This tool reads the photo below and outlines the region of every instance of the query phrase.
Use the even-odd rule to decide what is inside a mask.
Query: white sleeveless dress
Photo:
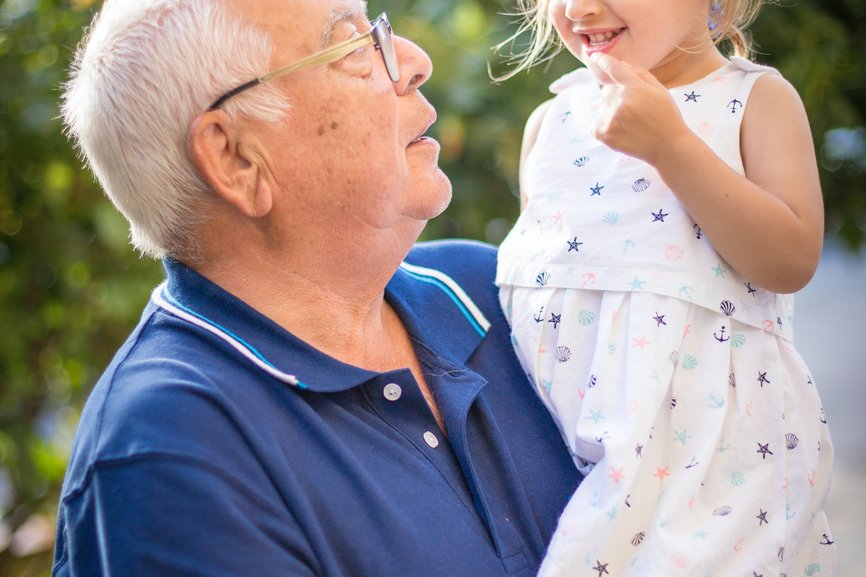
[[[587,474],[561,518],[540,574],[547,576],[649,576],[732,577],[837,575],[836,552],[823,510],[832,468],[832,448],[818,395],[808,370],[792,343],[793,297],[768,292],[741,276],[724,261],[651,166],[608,149],[590,135],[601,93],[590,71],[581,68],[552,84],[553,99],[524,169],[528,203],[500,250],[497,281],[519,359],[556,420],[579,468]],[[736,171],[744,173],[739,147],[740,124],[754,81],[776,71],[737,58],[698,82],[670,90],[690,128]]]

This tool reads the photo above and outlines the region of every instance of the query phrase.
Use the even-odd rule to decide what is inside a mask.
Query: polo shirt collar
[[[152,301],[165,312],[188,324],[192,328],[220,340],[252,368],[292,386],[316,392],[337,392],[359,386],[380,374],[344,363],[312,347],[242,301],[180,262],[168,259],[164,263],[168,280],[154,290]],[[385,289],[386,298],[403,321],[412,339],[421,342],[436,355],[456,364],[464,364],[485,338],[489,323],[473,302],[451,278],[437,270],[418,267],[403,263]]]

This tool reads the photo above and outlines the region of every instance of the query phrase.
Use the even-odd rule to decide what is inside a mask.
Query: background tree
[[[160,264],[139,258],[128,246],[126,224],[104,198],[68,143],[56,118],[59,92],[72,51],[98,3],[91,0],[0,0],[0,577],[48,574],[54,511],[71,438],[84,399],[115,350],[135,322],[151,288],[163,277]],[[510,2],[493,0],[370,0],[371,15],[387,9],[396,30],[426,48],[434,63],[434,74],[424,91],[440,112],[432,133],[442,144],[441,165],[454,183],[454,201],[445,214],[428,225],[423,238],[463,236],[499,243],[517,216],[516,183],[520,137],[526,117],[547,96],[546,85],[575,65],[568,53],[498,86],[487,78],[488,62],[500,73],[504,65],[489,49],[514,31],[513,20],[501,14],[514,9]],[[866,227],[866,197],[863,193],[866,161],[866,6],[859,0],[801,0],[795,7],[767,6],[752,29],[760,52],[758,60],[778,67],[799,90],[809,112],[820,163],[827,210],[828,236],[855,250],[863,244]]]

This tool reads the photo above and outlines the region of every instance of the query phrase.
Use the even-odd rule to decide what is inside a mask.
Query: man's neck
[[[372,251],[356,245],[351,251],[332,250],[326,253],[302,255],[300,251],[283,254],[241,247],[190,265],[197,271],[312,346],[342,361],[369,369],[388,370],[383,353],[393,347],[394,334],[399,322],[384,300],[384,289],[409,247]]]

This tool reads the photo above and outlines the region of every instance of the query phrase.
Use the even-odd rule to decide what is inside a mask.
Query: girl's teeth
[[[590,45],[598,45],[606,43],[619,33],[619,31],[605,31],[607,32],[589,34],[587,35],[590,41]]]

